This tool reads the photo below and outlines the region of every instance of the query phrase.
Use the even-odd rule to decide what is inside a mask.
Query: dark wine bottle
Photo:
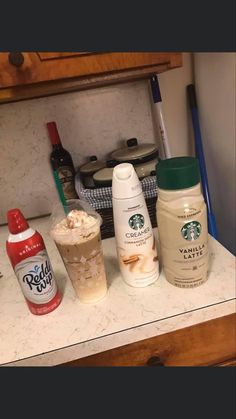
[[[47,127],[50,140],[52,144],[53,149],[50,157],[50,161],[53,171],[54,177],[60,198],[63,204],[65,200],[78,198],[75,190],[74,181],[75,171],[74,166],[71,155],[67,150],[63,148],[55,122],[48,122]],[[57,184],[60,183],[60,185]]]

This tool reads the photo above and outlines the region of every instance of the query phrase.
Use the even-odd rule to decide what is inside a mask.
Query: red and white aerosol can
[[[47,314],[57,308],[61,301],[62,297],[60,292],[57,287],[53,272],[45,246],[42,236],[36,231],[29,227],[28,223],[19,209],[12,209],[7,212],[9,235],[6,244],[7,253],[12,265],[31,313],[37,315]]]

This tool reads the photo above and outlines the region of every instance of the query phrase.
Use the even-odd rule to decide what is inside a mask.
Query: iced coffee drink
[[[95,211],[92,216],[85,211],[76,209],[72,209],[63,219],[54,225],[51,230],[51,236],[54,240],[62,258],[75,291],[81,301],[87,303],[94,303],[100,300],[106,295],[107,289],[106,277],[103,259],[100,230],[101,218]]]

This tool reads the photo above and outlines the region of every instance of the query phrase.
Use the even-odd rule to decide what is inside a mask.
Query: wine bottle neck
[[[61,143],[55,143],[57,144],[52,144],[53,150],[62,150],[63,148]]]
[[[53,121],[47,123],[47,127],[50,140],[53,147],[53,149],[55,145],[56,146],[62,147],[61,142],[57,128],[56,123]]]

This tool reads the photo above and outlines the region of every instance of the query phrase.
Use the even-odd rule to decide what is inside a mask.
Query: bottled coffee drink
[[[145,287],[155,282],[159,276],[159,265],[155,239],[153,232],[150,218],[142,190],[141,184],[132,164],[128,163],[122,163],[114,167],[112,185],[112,195],[114,222],[117,252],[118,259],[122,277],[127,284],[134,287]]]
[[[157,168],[158,199],[157,202],[157,219],[163,266],[166,278],[170,283],[178,287],[185,288],[191,288],[206,282],[209,262],[207,211],[203,196],[201,192],[199,164],[197,158],[185,156],[166,159],[158,163]]]

